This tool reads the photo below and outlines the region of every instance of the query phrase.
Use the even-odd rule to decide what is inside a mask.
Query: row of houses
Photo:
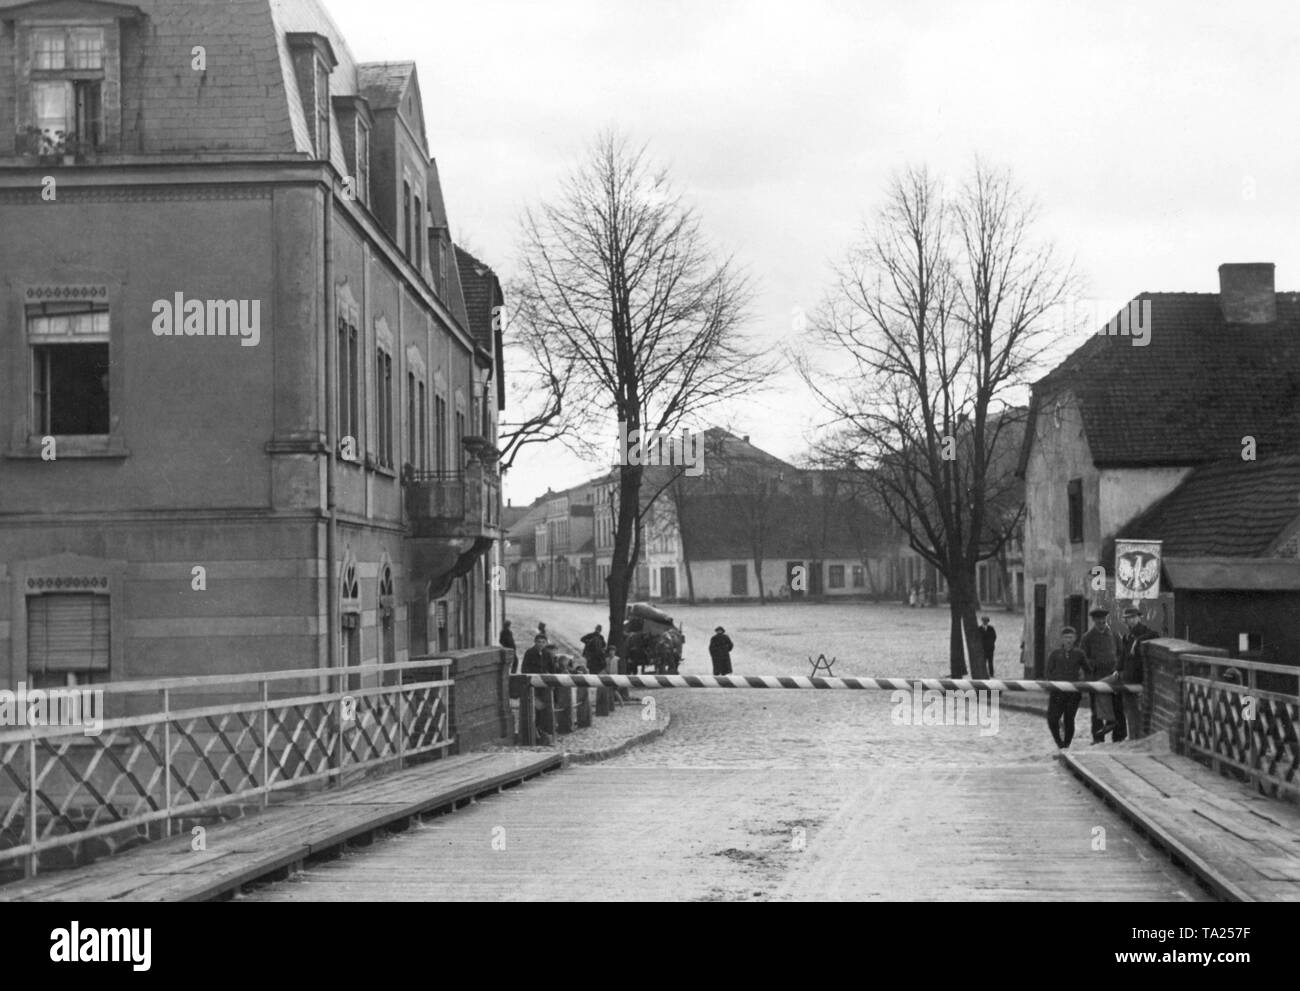
[[[504,404],[501,344],[492,319],[502,291],[493,271],[454,242],[413,62],[358,62],[317,0],[245,0],[239,4],[0,0],[0,636],[0,688],[22,681],[44,685],[391,661],[494,643],[503,603],[491,579],[499,559],[498,415]]]
[[[709,428],[704,437],[705,474],[699,481],[687,475],[671,482],[672,468],[647,468],[643,488],[642,552],[632,597],[662,601],[746,601],[759,599],[848,598],[907,601],[912,588],[923,587],[935,603],[946,594],[945,578],[908,546],[905,536],[881,514],[869,508],[870,499],[852,488],[839,472],[799,468],[720,428]],[[565,491],[546,493],[527,508],[505,508],[507,588],[524,593],[603,598],[613,554],[617,472],[613,470]],[[1000,559],[981,562],[978,575],[981,598],[985,606],[1017,609],[1023,605],[1023,575],[1018,542],[1012,541]]]
[[[1221,265],[1219,293],[1142,293],[1126,306],[1149,331],[1141,348],[1128,336],[1106,331],[1123,323],[1118,317],[1033,386],[1014,474],[1023,481],[1024,525],[1000,554],[976,566],[977,592],[984,609],[998,603],[1024,610],[1024,662],[1027,674],[1038,676],[1063,626],[1085,627],[1095,605],[1117,612],[1133,601],[1116,599],[1115,541],[1135,539],[1162,542],[1161,594],[1138,603],[1148,624],[1163,634],[1225,649],[1233,656],[1300,662],[1300,294],[1276,291],[1271,263]],[[671,488],[646,511],[635,596],[664,600],[739,600],[786,596],[904,598],[913,584],[927,583],[941,601],[945,584],[861,496],[835,497],[835,473],[799,470],[729,433],[709,430],[705,458],[760,467],[734,486],[714,481],[704,489]],[[519,513],[509,531],[506,556],[510,588],[531,592],[601,596],[611,557],[614,472],[562,493],[550,493]]]

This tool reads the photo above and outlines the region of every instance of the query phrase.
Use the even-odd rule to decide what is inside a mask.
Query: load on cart
[[[622,655],[629,673],[676,674],[683,659],[684,634],[668,614],[646,603],[628,604],[623,630],[624,634]]]

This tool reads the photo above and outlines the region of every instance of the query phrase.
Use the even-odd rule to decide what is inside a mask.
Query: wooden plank
[[[1216,785],[1212,788],[1197,778],[1206,770],[1187,758],[1131,754],[1090,754],[1085,757],[1062,753],[1063,762],[1193,870],[1222,897],[1237,900],[1278,899],[1279,885],[1291,884],[1293,871],[1300,876],[1300,851],[1292,852],[1295,832],[1264,817],[1245,816],[1249,803]],[[1300,883],[1294,884],[1295,895],[1300,898]]]
[[[190,836],[181,836],[140,848],[72,872],[20,882],[0,888],[0,901],[39,900],[138,900],[151,901],[200,900],[213,897],[360,836],[416,814],[495,790],[500,786],[564,766],[561,754],[483,753],[456,756],[338,790],[314,791],[303,798],[275,805],[259,813],[206,826],[206,851],[192,851]]]

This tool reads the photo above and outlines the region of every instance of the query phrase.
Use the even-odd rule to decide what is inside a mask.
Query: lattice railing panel
[[[1297,729],[1300,725],[1300,699],[1201,678],[1185,678],[1184,683],[1183,739],[1191,751],[1226,763],[1253,776],[1264,790],[1276,793],[1281,787],[1300,788],[1300,743],[1297,739]]]
[[[298,782],[341,780],[352,767],[377,767],[407,754],[448,746],[448,685],[394,684],[406,673],[409,681],[437,681],[446,677],[447,664],[375,666],[374,682],[384,682],[381,690],[356,691],[345,701],[332,691],[274,700],[267,685],[297,678],[298,686],[328,675],[317,671],[272,673],[267,675],[131,683],[132,691],[160,691],[184,680],[184,690],[219,682],[233,683],[246,701],[250,687],[259,686],[262,699],[169,712],[165,692],[158,712],[116,720],[98,735],[64,732],[0,734],[0,876],[13,871],[13,857],[26,856],[26,872],[35,870],[35,858],[66,847],[75,861],[82,843],[96,837],[95,856],[104,851],[102,839],[134,828],[137,837],[162,835],[176,816],[222,815],[259,799],[264,802]],[[350,668],[347,677],[359,677],[366,668]],[[356,704],[352,720],[344,719],[344,709]]]

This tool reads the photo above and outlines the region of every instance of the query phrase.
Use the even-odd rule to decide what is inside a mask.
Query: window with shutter
[[[91,594],[48,594],[28,597],[27,604],[28,671],[37,686],[87,683],[107,680],[110,667],[110,601],[107,596]]]

